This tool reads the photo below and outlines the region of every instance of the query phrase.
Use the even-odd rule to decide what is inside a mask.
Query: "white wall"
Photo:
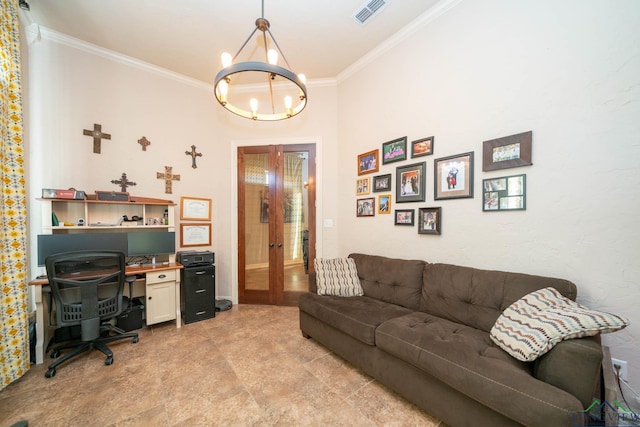
[[[120,178],[123,172],[138,185],[127,188],[131,195],[167,199],[179,203],[181,196],[212,198],[212,247],[197,248],[213,250],[216,254],[218,298],[233,298],[236,294],[236,240],[235,151],[238,145],[260,145],[266,140],[272,143],[286,143],[304,138],[307,143],[316,143],[319,156],[324,151],[335,152],[337,144],[336,84],[309,84],[310,104],[302,114],[294,119],[275,123],[257,123],[233,115],[219,106],[213,97],[210,85],[198,82],[103,51],[74,39],[42,29],[42,38],[26,37],[23,41],[25,68],[24,82],[28,108],[26,120],[27,126],[29,214],[30,245],[34,249],[41,224],[40,203],[35,199],[41,196],[41,188],[74,188],[92,193],[96,190],[120,190],[109,181]],[[103,132],[111,133],[111,140],[103,140],[101,154],[92,153],[92,138],[83,134],[83,129],[92,129],[94,123],[101,123]],[[318,247],[329,254],[337,252],[335,230],[317,231]],[[164,172],[164,166],[172,166],[174,174],[180,174],[180,181],[173,181],[173,194],[165,194],[164,181],[156,178],[156,172]],[[320,159],[318,174],[325,177],[321,186],[332,195],[337,191],[331,167],[324,173]],[[197,159],[197,169],[191,168],[191,157],[185,154],[193,143],[203,155]],[[137,142],[143,135],[152,142],[145,152]],[[31,250],[31,277],[37,275],[35,253]],[[322,224],[322,192],[318,196],[318,223]],[[179,206],[176,207],[176,223],[179,223]],[[329,203],[328,213],[333,212]]]
[[[632,0],[601,1],[597,0],[529,1],[487,0],[464,1],[354,74],[350,72],[339,84],[339,180],[343,183],[338,194],[339,254],[358,252],[560,277],[574,281],[579,288],[578,301],[591,307],[627,316],[633,324],[623,331],[603,336],[614,357],[628,361],[631,384],[640,391],[640,358],[639,353],[640,309],[640,160],[640,2]],[[393,215],[377,215],[373,218],[355,218],[356,155],[380,147],[382,143],[406,135],[410,140],[435,135],[435,155],[382,166],[377,174],[394,173],[396,166],[427,160],[427,200],[423,203],[394,204],[392,209],[442,206],[442,236],[417,235],[417,228],[393,226]],[[470,151],[475,151],[475,198],[433,201],[433,159]],[[482,141],[533,130],[533,166],[482,173]],[[527,211],[482,213],[481,179],[527,173]]]

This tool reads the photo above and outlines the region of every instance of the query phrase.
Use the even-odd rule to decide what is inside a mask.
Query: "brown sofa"
[[[591,405],[597,387],[603,354],[599,337],[564,340],[533,363],[520,362],[495,345],[489,337],[489,332],[502,311],[521,297],[535,290],[551,286],[573,301],[576,297],[576,285],[566,280],[515,273],[483,270],[446,264],[432,264],[418,260],[403,260],[363,254],[352,254],[365,296],[349,297],[318,295],[314,290],[299,299],[300,325],[303,336],[312,338],[432,415],[452,426],[492,426],[515,425],[542,426],[579,426],[583,420],[576,413]]]

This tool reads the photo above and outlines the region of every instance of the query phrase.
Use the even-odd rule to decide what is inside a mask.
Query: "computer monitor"
[[[61,234],[37,235],[38,266],[44,266],[46,258],[50,255],[65,252],[85,250],[111,250],[123,252],[126,256],[128,250],[127,237],[127,233],[80,233],[76,234]]]
[[[150,256],[171,254],[175,254],[175,232],[135,232],[127,233],[128,247],[127,256]]]

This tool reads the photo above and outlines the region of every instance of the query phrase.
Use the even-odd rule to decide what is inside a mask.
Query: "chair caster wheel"
[[[132,342],[133,344],[134,342],[134,344],[139,342],[139,337],[135,336],[137,337],[133,337]]]
[[[45,378],[50,378],[54,377],[56,373],[56,369],[54,368],[49,368],[45,374]]]
[[[104,363],[106,364],[104,365],[111,365],[113,362],[113,357],[111,356],[106,358]]]
[[[61,354],[59,350],[53,350],[50,355],[50,358],[58,358],[60,355]]]

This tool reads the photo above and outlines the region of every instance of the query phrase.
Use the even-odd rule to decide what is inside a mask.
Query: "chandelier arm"
[[[289,69],[291,69],[291,67],[286,58],[282,50],[277,42],[275,38],[269,29],[267,27],[266,31],[270,33],[269,34],[274,43],[283,59]]]
[[[235,61],[241,52],[247,44],[251,39],[258,29],[257,25],[256,27],[245,41],[237,52],[235,56],[233,58],[234,63]]]

